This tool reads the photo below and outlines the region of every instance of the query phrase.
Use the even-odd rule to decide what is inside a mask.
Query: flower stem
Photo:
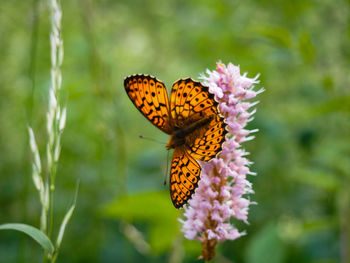
[[[205,262],[209,261],[215,257],[215,248],[217,243],[216,239],[208,239],[208,235],[205,231],[203,234],[202,251],[200,257],[201,258],[203,258]]]

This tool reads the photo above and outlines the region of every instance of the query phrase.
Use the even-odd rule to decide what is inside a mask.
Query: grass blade
[[[32,226],[24,224],[18,223],[7,223],[9,224],[4,224],[0,225],[0,230],[16,230],[24,233],[31,237],[45,249],[48,253],[52,255],[54,252],[54,247],[52,243],[48,237],[40,230]]]

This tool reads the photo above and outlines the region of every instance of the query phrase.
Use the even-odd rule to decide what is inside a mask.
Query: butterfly
[[[171,199],[175,207],[179,209],[185,205],[191,197],[198,185],[200,179],[201,167],[199,161],[207,162],[216,156],[221,152],[223,143],[227,134],[226,124],[218,109],[218,104],[215,100],[213,94],[209,93],[208,87],[204,86],[199,82],[195,81],[190,78],[180,79],[173,84],[169,99],[166,87],[163,82],[152,76],[142,74],[130,75],[124,79],[124,87],[129,97],[138,110],[152,123],[158,128],[171,136],[167,144],[167,149],[174,149],[170,171],[170,183],[169,183]]]

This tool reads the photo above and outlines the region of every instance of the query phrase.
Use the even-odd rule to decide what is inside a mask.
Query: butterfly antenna
[[[163,184],[165,187],[167,180],[168,176],[169,172],[168,174],[169,166],[169,162],[170,150],[168,150],[167,156],[167,160],[166,165],[167,163],[166,169],[166,173],[164,177],[164,181]]]
[[[162,144],[167,144],[165,143],[154,139],[152,138],[142,136],[144,135],[139,135],[139,138],[142,139],[148,140],[151,141]]]

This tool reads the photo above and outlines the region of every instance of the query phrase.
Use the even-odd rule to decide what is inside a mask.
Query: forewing
[[[169,104],[167,91],[163,83],[152,76],[140,74],[137,74],[126,77],[124,81],[124,86],[127,93],[129,97],[134,104],[143,115],[151,122],[157,127],[166,133],[170,134],[171,132],[169,124]]]
[[[182,207],[190,200],[192,195],[197,187],[200,179],[200,175],[201,167],[186,151],[183,147],[178,147],[180,148],[175,148],[172,161],[170,173],[170,193],[172,201],[174,205],[178,209]]]
[[[176,121],[180,122],[194,115],[199,116],[202,108],[206,106],[201,107],[200,104],[206,103],[206,99],[208,98],[208,88],[203,86],[200,82],[194,81],[190,78],[185,79],[181,79],[174,83],[171,90],[170,101],[170,105],[172,118]],[[212,101],[207,101],[210,103]]]
[[[214,100],[214,95],[210,93],[208,88],[200,83],[189,78],[187,79],[181,79],[173,84],[170,97],[170,102],[171,114],[176,126],[177,125],[185,127],[191,123],[211,116],[212,119],[209,124],[202,127],[186,137],[186,145],[188,154],[197,160],[208,161],[216,156],[221,150],[222,145],[225,140],[225,135],[227,134],[226,125],[222,116],[221,118],[218,108],[218,103]]]

